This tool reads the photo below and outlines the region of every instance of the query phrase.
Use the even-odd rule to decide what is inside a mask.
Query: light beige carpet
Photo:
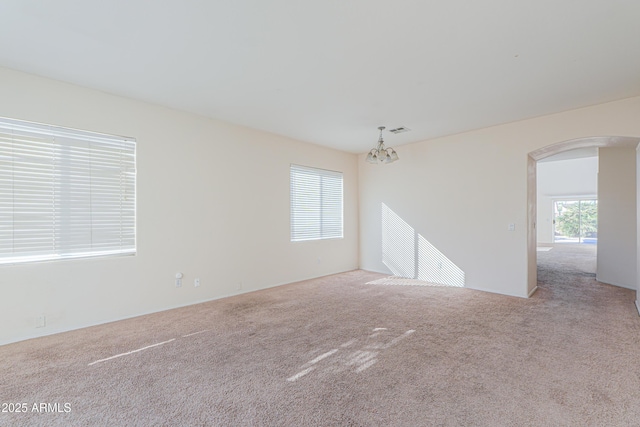
[[[385,277],[367,282],[366,284],[371,285],[399,286],[450,286],[444,284],[425,281],[423,280],[405,278],[394,276]]]
[[[365,284],[384,275],[355,271],[119,322],[0,347],[0,404],[26,404],[26,413],[0,413],[1,426],[119,426],[551,426],[623,426],[640,424],[640,321],[634,305],[634,292],[594,281],[595,253],[584,250],[572,251],[569,247],[540,253],[539,291],[530,299],[513,298],[461,288]]]

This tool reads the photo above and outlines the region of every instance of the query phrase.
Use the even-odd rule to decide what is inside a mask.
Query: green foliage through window
[[[587,200],[577,201],[560,201],[556,202],[557,215],[556,218],[556,231],[567,237],[581,238],[592,236],[597,232],[597,200]]]

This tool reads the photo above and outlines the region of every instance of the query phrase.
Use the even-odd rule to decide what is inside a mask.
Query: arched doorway
[[[529,153],[528,160],[527,207],[527,243],[528,265],[528,294],[532,295],[535,291],[537,287],[537,194],[536,188],[537,178],[537,162],[544,158],[568,151],[583,148],[595,147],[599,148],[612,147],[621,147],[636,148],[640,142],[640,138],[612,136],[613,137],[592,137],[580,138],[561,142],[544,147]],[[636,174],[639,166],[636,164]]]

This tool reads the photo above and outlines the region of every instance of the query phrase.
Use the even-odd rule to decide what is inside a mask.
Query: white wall
[[[366,164],[362,155],[358,164],[360,180],[360,264],[363,269],[392,273],[383,262],[382,234],[383,230],[381,210],[383,203],[405,221],[406,225],[427,240],[463,272],[465,287],[524,297],[535,288],[535,281],[528,281],[535,262],[535,252],[528,251],[528,222],[534,213],[528,213],[528,152],[563,141],[592,136],[640,136],[640,97],[614,102],[407,145],[397,149],[401,161],[388,165],[380,166]],[[394,146],[393,137],[387,137],[387,145]],[[515,231],[509,231],[508,224],[515,224]],[[406,249],[407,258],[412,255],[411,249]]]
[[[623,148],[599,148],[598,203],[598,241],[597,280],[601,282],[629,288],[636,289],[636,148]]]
[[[0,344],[189,304],[276,285],[358,268],[358,191],[357,156],[273,135],[6,69],[0,69],[0,116],[133,137],[137,139],[137,256],[31,264],[0,267]],[[342,171],[344,175],[344,239],[293,243],[289,242],[289,163]],[[185,275],[183,288],[174,288],[174,274],[179,271]],[[45,314],[46,328],[35,328],[35,318]],[[195,276],[202,280],[199,289],[192,286]]]
[[[582,158],[551,161],[542,161],[537,164],[537,243],[553,243],[553,201],[564,198],[585,198],[597,196],[598,157],[584,157]]]
[[[638,172],[638,168],[640,165],[640,143],[636,148],[636,228],[637,233],[636,244],[636,302],[635,300],[636,307],[640,315],[640,312],[640,266],[640,231],[640,215],[638,214],[640,211],[640,173]]]
[[[526,259],[527,271],[527,276],[526,280],[527,288],[527,296],[531,296],[537,289],[537,260],[536,256],[537,250],[536,221],[537,223],[537,204],[536,200],[537,186],[536,172],[537,166],[537,162],[531,155],[527,155],[527,200],[526,207],[527,211],[526,238],[527,261]]]

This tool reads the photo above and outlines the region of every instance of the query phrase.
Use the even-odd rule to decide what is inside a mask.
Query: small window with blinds
[[[300,241],[339,238],[343,238],[343,173],[295,165],[290,165],[291,224],[291,241]]]
[[[9,119],[0,118],[0,264],[8,264],[74,258],[127,254],[134,254],[136,249],[135,221],[135,139],[94,133]]]

